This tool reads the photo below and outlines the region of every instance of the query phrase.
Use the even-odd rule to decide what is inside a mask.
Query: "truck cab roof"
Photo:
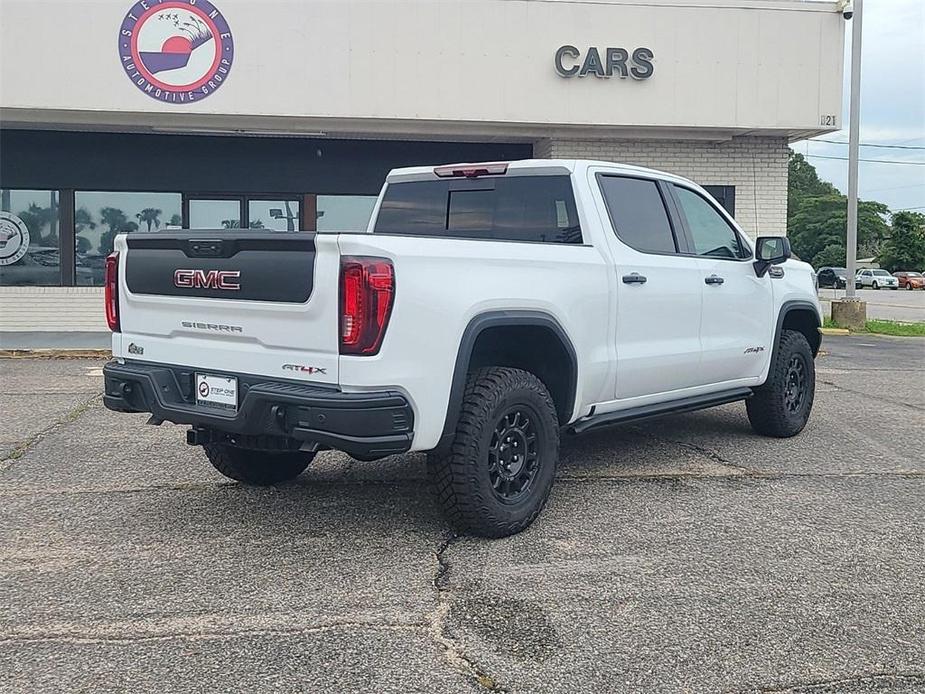
[[[655,169],[626,164],[596,160],[570,159],[526,159],[507,161],[453,163],[436,166],[426,166],[406,167],[394,169],[388,174],[386,181],[390,183],[429,180],[437,180],[442,177],[453,177],[452,172],[457,172],[454,177],[467,177],[461,172],[485,170],[490,171],[494,167],[505,167],[503,172],[478,174],[470,177],[493,176],[512,174],[523,175],[546,175],[579,173],[590,168],[606,168],[616,173],[649,177],[692,185],[696,185],[692,181],[676,175]],[[444,172],[441,176],[437,171]]]

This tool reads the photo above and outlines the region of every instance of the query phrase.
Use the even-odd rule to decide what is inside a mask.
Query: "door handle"
[[[646,283],[647,279],[645,276],[639,274],[639,273],[634,272],[627,275],[623,275],[622,279],[623,283],[628,284],[642,284]]]
[[[724,283],[724,278],[718,276],[714,274],[705,278],[704,282],[708,285],[720,285]]]

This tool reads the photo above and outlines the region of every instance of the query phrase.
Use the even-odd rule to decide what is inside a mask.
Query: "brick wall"
[[[591,140],[543,139],[534,144],[534,154],[539,158],[594,159],[643,166],[665,171],[688,178],[701,185],[735,185],[736,220],[751,237],[759,235],[782,235],[786,233],[788,146],[786,138],[766,137],[736,137],[729,141],[717,143],[698,141],[668,140]]]
[[[108,332],[104,311],[104,290],[99,287],[0,287],[0,332],[63,332],[67,331],[96,332]]]

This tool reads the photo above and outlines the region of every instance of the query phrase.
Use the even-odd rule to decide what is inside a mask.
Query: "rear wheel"
[[[544,384],[532,374],[518,369],[502,367],[481,368],[469,375],[454,440],[446,453],[428,455],[428,468],[439,502],[450,521],[462,531],[486,537],[503,537],[522,531],[532,523],[544,507],[553,482],[559,449],[559,423],[553,402]]]
[[[243,483],[260,486],[266,486],[294,479],[303,472],[314,458],[314,453],[296,451],[286,452],[274,452],[245,449],[226,444],[208,444],[203,447],[205,453],[212,465],[226,477]]]
[[[877,290],[880,288],[878,283],[876,282],[878,281],[873,281],[872,285],[872,289]]]
[[[814,398],[815,376],[813,354],[806,337],[800,332],[784,330],[766,382],[754,390],[753,396],[746,401],[747,414],[752,427],[757,433],[767,436],[784,438],[796,435],[804,428],[810,414]]]

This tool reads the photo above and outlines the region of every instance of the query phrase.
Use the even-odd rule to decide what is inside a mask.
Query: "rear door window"
[[[676,253],[678,248],[662,196],[655,181],[645,179],[606,175],[599,175],[599,184],[616,234],[620,240],[636,250],[651,253]]]
[[[570,178],[564,175],[550,175],[476,179],[397,182],[388,184],[375,224],[374,233],[551,243],[581,244],[582,236]]]

